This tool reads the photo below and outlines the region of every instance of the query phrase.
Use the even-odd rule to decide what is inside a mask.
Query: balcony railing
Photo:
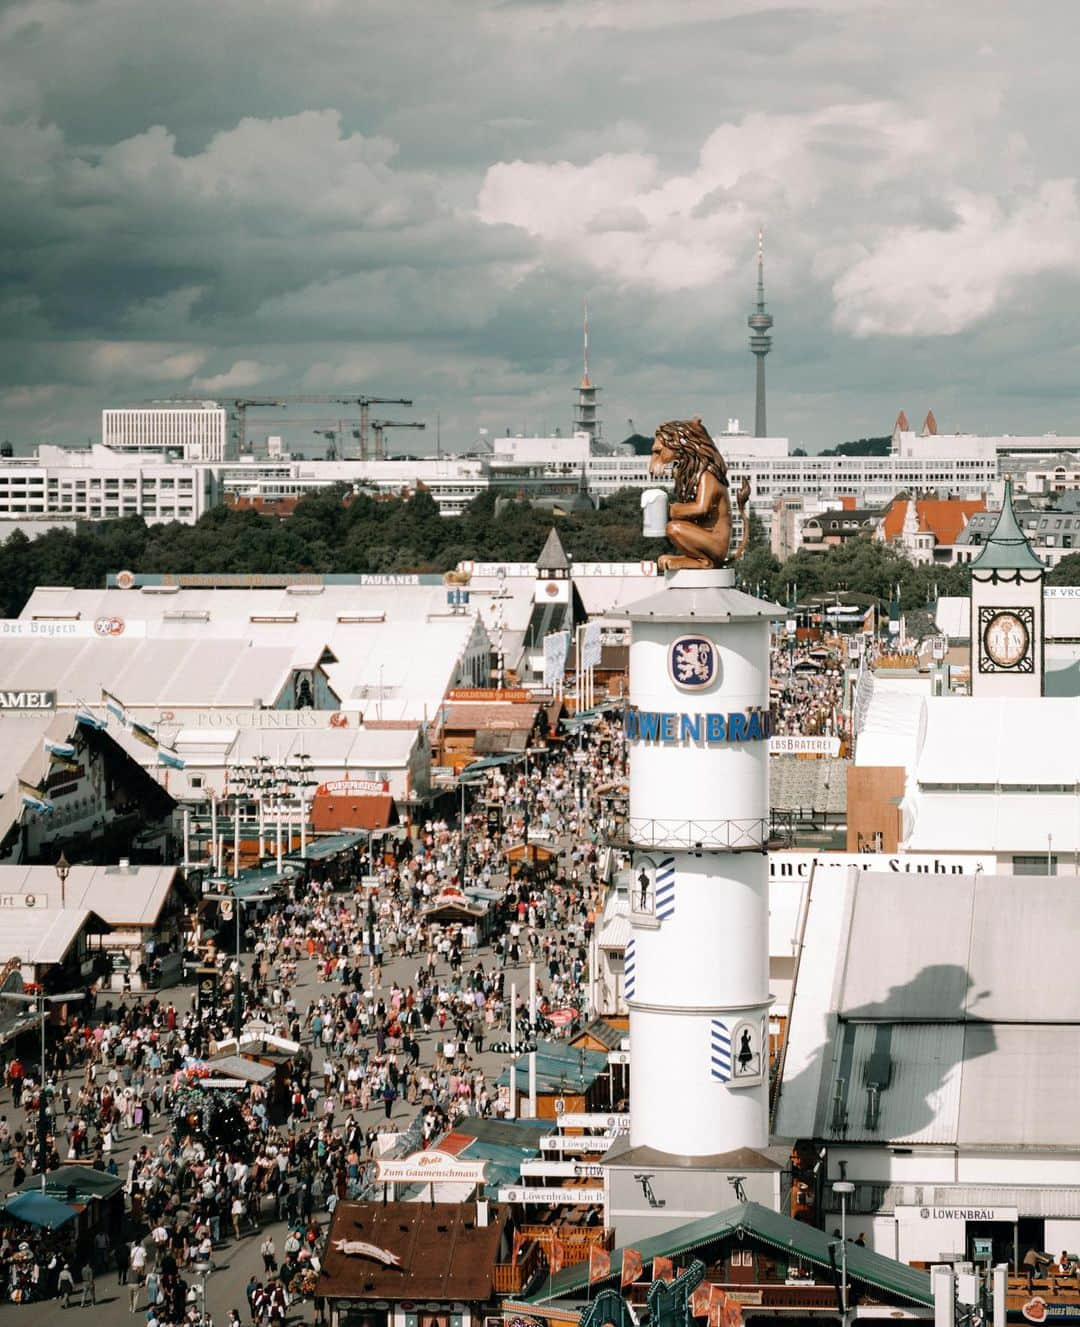
[[[660,819],[638,819],[630,817],[627,827],[627,837],[633,846],[641,848],[671,848],[689,851],[705,850],[762,851],[769,839],[769,821],[764,818],[712,820]]]

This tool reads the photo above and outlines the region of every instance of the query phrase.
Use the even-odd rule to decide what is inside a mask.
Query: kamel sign
[[[418,1184],[457,1183],[483,1184],[487,1161],[467,1161],[436,1149],[431,1149],[399,1159],[376,1159],[376,1183]]]
[[[56,692],[52,690],[0,690],[0,711],[52,710],[56,709]]]

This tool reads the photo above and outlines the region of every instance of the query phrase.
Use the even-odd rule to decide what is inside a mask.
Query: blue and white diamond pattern
[[[657,919],[662,922],[673,916],[675,912],[675,857],[666,857],[659,862],[656,873],[656,890],[655,899]]]
[[[626,942],[624,958],[624,994],[627,1001],[634,996],[635,974],[635,942],[632,937]]]
[[[731,1037],[726,1023],[719,1019],[711,1019],[710,1024],[710,1073],[713,1080],[726,1083],[731,1080],[732,1070]]]

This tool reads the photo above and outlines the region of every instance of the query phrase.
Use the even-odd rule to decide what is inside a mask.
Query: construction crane
[[[370,421],[370,427],[375,439],[375,460],[386,460],[386,454],[384,438],[384,430],[390,428],[402,428],[422,430],[426,429],[426,423],[418,422],[383,420]]]
[[[370,426],[370,406],[374,404],[400,404],[411,407],[413,403],[411,399],[401,398],[377,398],[364,395],[341,396],[335,395],[306,395],[288,394],[271,397],[220,398],[222,404],[228,408],[233,434],[237,441],[238,454],[244,455],[247,451],[247,411],[252,408],[287,408],[293,404],[333,404],[358,406],[360,413],[360,459],[366,460],[368,456],[368,441]]]

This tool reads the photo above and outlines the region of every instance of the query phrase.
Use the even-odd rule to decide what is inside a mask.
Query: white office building
[[[187,461],[221,461],[225,460],[227,414],[225,408],[212,401],[159,402],[149,407],[106,409],[102,410],[102,442],[104,446],[120,451],[169,453]]]
[[[101,446],[77,450],[42,444],[34,457],[15,457],[0,459],[0,521],[55,517],[100,520],[139,515],[149,523],[176,521],[191,525],[220,500],[213,467],[156,457],[118,452]]]

